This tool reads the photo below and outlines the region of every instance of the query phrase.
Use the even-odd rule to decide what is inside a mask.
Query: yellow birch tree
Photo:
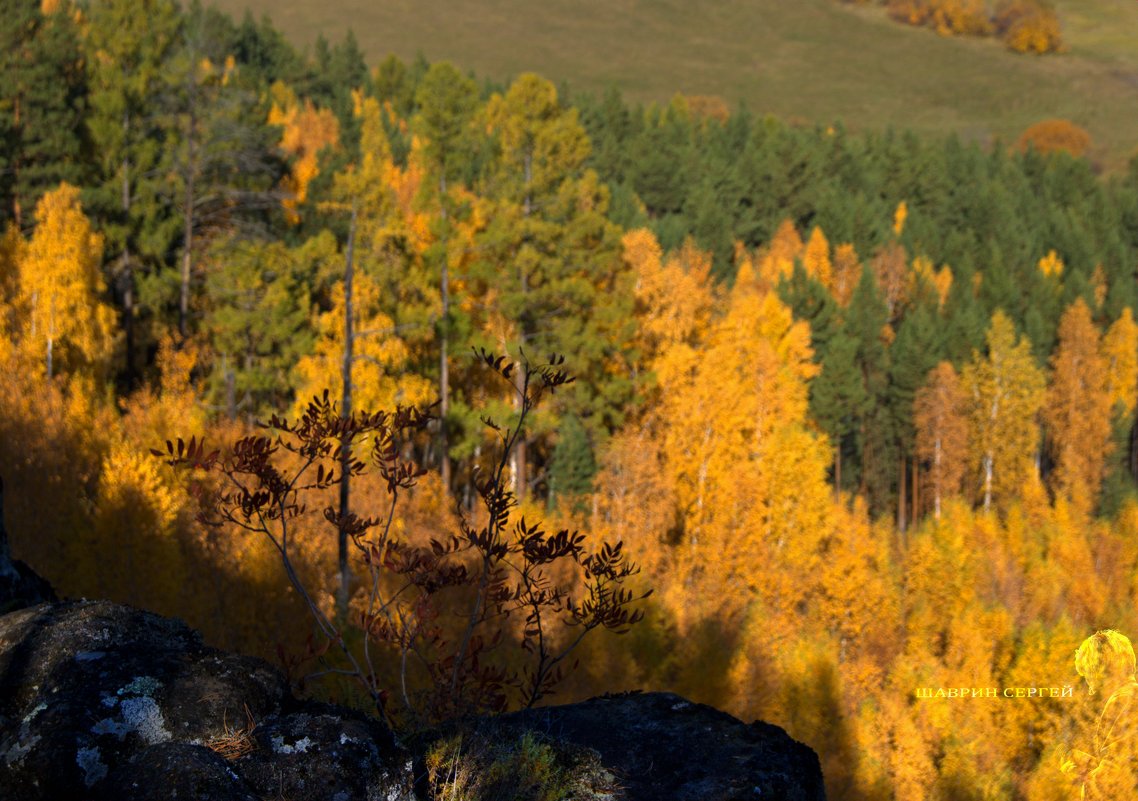
[[[59,188],[44,195],[36,206],[36,228],[21,257],[18,270],[20,293],[27,315],[24,327],[24,344],[27,351],[38,355],[49,378],[62,366],[98,374],[105,367],[111,354],[114,312],[100,300],[104,287],[99,267],[102,258],[103,238],[93,230],[80,205],[78,188],[62,183]]]
[[[1012,321],[999,309],[993,316],[986,336],[987,355],[974,350],[972,361],[963,368],[962,380],[968,399],[968,414],[970,425],[970,462],[984,510],[989,510],[994,499],[1009,500],[1019,495],[1027,481],[1037,474],[1035,463],[1039,444],[1038,416],[1044,400],[1045,380],[1032,355],[1030,342],[1023,335],[1017,341]]]

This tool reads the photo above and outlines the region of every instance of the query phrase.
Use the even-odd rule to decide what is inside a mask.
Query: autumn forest
[[[819,752],[829,797],[841,801],[1042,801],[1072,797],[1059,760],[1074,743],[1087,702],[1071,656],[1084,638],[1103,627],[1138,636],[1138,167],[1103,175],[1085,156],[1089,135],[1068,120],[1041,120],[1017,141],[991,143],[789,122],[709,96],[677,96],[667,104],[632,104],[617,93],[581,94],[530,72],[498,85],[445,62],[366,61],[353,36],[298,50],[271,23],[172,0],[5,0],[0,18],[0,463],[11,549],[68,596],[105,597],[183,618],[212,642],[293,668],[315,631],[270,542],[230,526],[203,526],[188,476],[150,453],[181,436],[219,447],[254,432],[273,415],[296,418],[323,391],[361,411],[429,406],[435,418],[400,443],[400,454],[426,470],[397,506],[390,530],[408,544],[449,536],[463,514],[477,519],[482,481],[502,454],[497,430],[519,419],[519,389],[487,369],[482,350],[523,366],[561,355],[572,380],[542,398],[509,456],[509,487],[525,519],[622,546],[642,570],[628,579],[645,618],[621,633],[587,637],[551,701],[639,688],[672,690],[745,718],[772,721]],[[336,534],[316,512],[295,520],[292,562],[331,620],[340,583]],[[918,688],[1070,687],[1075,697],[951,700],[918,697]],[[353,511],[384,516],[390,498],[377,474],[352,479]],[[334,677],[305,685],[310,696],[352,701],[354,690]],[[358,611],[371,578],[355,563],[342,604]],[[332,487],[314,488],[311,507],[334,503]]]

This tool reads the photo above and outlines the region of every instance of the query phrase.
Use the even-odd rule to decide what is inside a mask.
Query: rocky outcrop
[[[557,781],[559,799],[734,801],[738,799],[824,800],[818,757],[776,727],[761,722],[745,724],[720,711],[665,693],[634,693],[457,724],[419,741],[414,759],[379,720],[345,709],[293,699],[281,675],[264,661],[205,648],[197,634],[178,621],[112,603],[81,601],[34,606],[0,617],[0,797],[33,801],[53,799],[243,801],[286,798],[294,801],[396,801],[413,798],[416,778],[420,798],[427,798],[432,784],[439,797],[450,797],[445,778],[463,772],[456,767],[438,773],[439,755],[467,759],[466,775],[483,770],[486,778],[465,779],[463,798],[553,798],[537,782]]]
[[[596,751],[600,762],[617,779],[611,798],[626,801],[755,801],[762,798],[783,801],[824,801],[825,796],[818,756],[808,747],[790,738],[782,728],[759,721],[748,725],[723,712],[669,693],[635,693],[591,699],[577,704],[540,708],[504,716],[496,724],[502,734],[513,736],[529,730],[552,740]]]
[[[411,798],[411,761],[381,722],[346,710],[294,700],[280,674],[262,660],[225,653],[203,646],[197,634],[180,622],[112,603],[80,601],[31,607],[0,617],[0,786],[8,798],[32,801],[63,799],[233,799],[289,798],[293,801],[394,801]]]

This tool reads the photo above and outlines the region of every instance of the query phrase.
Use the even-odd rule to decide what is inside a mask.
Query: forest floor
[[[793,121],[826,124],[840,119],[851,130],[898,128],[939,136],[953,130],[969,141],[1012,143],[1027,126],[1050,117],[1068,118],[1092,132],[1092,159],[1107,172],[1120,171],[1138,151],[1138,4],[1131,0],[1056,0],[1069,52],[1040,58],[1011,53],[996,39],[948,38],[891,21],[879,7],[846,5],[832,0],[515,0],[291,0],[211,0],[239,18],[248,8],[258,20],[265,12],[296,44],[307,45],[320,33],[337,42],[350,26],[373,66],[391,52],[408,61],[421,52],[430,60],[449,60],[483,78],[504,82],[521,71],[534,71],[573,90],[599,91],[614,85],[630,100],[665,102],[677,93],[719,96],[733,106],[743,101],[752,111]]]

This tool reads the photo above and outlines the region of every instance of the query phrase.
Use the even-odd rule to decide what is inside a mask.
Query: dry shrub
[[[1023,53],[1043,54],[1062,51],[1063,47],[1060,25],[1055,9],[1046,0],[1002,0],[993,14],[984,0],[885,0],[884,4],[893,18],[906,24],[933,28],[941,35],[986,36],[996,34],[1013,50]]]
[[[1042,121],[1031,126],[1023,132],[1016,143],[1017,149],[1024,152],[1030,147],[1042,154],[1048,154],[1063,151],[1077,158],[1086,155],[1092,144],[1091,136],[1086,130],[1066,119],[1056,118]]]
[[[890,0],[887,4],[891,17],[911,25],[933,27],[940,35],[973,35],[982,36],[991,33],[992,28],[982,0]]]
[[[1017,52],[1041,54],[1061,51],[1063,47],[1060,25],[1054,8],[1037,0],[1005,0],[1000,6],[994,18],[996,32],[1009,48]]]
[[[711,119],[721,123],[726,123],[730,116],[730,110],[728,104],[722,97],[715,95],[690,95],[685,97],[691,116],[698,120]]]

